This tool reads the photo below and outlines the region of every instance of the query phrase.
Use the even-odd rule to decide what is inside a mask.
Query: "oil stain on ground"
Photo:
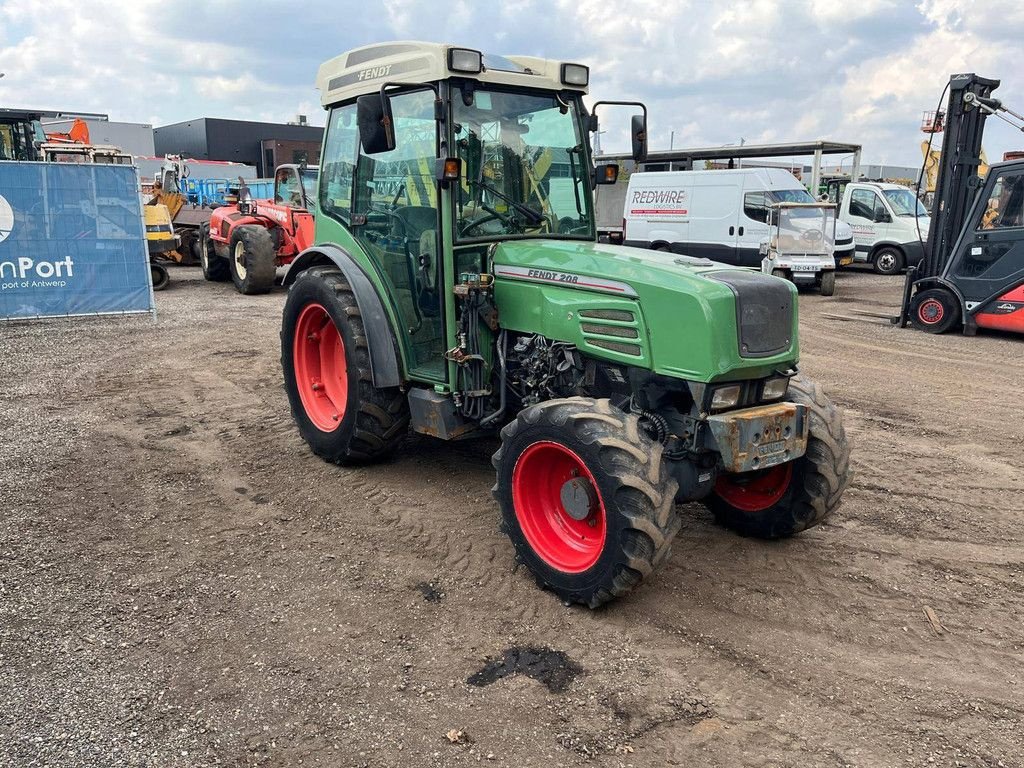
[[[513,647],[506,650],[500,658],[488,661],[482,669],[468,678],[467,683],[479,687],[483,687],[509,676],[520,674],[530,677],[544,684],[551,692],[562,693],[572,681],[584,671],[582,667],[573,661],[563,652],[543,647]]]

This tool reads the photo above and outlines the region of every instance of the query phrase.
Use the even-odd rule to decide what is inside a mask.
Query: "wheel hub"
[[[574,520],[581,521],[585,520],[591,516],[595,506],[596,494],[593,488],[588,481],[581,477],[574,477],[564,483],[560,491],[560,499],[565,512]]]
[[[922,321],[929,324],[934,324],[942,320],[944,313],[944,309],[941,303],[935,299],[930,299],[921,304],[919,311],[919,316]]]
[[[245,280],[247,273],[245,261],[245,250],[244,245],[240,240],[236,245],[234,252],[234,258],[236,266],[236,272],[241,280]]]

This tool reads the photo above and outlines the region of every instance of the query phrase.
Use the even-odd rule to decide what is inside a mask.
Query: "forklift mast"
[[[978,175],[978,168],[982,164],[981,149],[985,121],[991,110],[982,108],[985,101],[991,101],[991,94],[1000,84],[999,80],[981,77],[973,73],[951,75],[949,86],[949,97],[945,120],[945,128],[931,214],[932,220],[923,260],[912,275],[915,280],[938,277],[943,271],[950,258],[978,189],[983,181]]]

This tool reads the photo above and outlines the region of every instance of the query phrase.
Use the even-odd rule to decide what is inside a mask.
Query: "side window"
[[[1014,228],[1024,226],[1024,174],[1000,175],[993,186],[985,207],[980,224],[980,229],[993,229]]]
[[[744,195],[744,213],[747,217],[760,223],[766,222],[768,214],[768,202],[764,192],[752,192]]]
[[[303,197],[298,177],[294,170],[289,168],[282,168],[275,173],[275,203],[296,207],[303,207]]]
[[[853,192],[851,196],[850,211],[851,215],[873,220],[875,217],[874,213],[876,205],[880,205],[877,195],[871,190],[858,189]]]
[[[319,194],[321,210],[348,225],[351,217],[353,182],[358,142],[355,104],[332,109],[330,116],[326,143],[320,169]]]

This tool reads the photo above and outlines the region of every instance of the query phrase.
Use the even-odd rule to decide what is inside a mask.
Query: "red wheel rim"
[[[331,432],[338,428],[345,414],[348,394],[348,381],[344,342],[336,326],[323,306],[314,303],[304,307],[297,320],[293,343],[293,366],[298,392],[306,414],[316,427],[325,432]]]
[[[728,474],[720,475],[716,481],[715,490],[716,494],[727,503],[736,508],[748,512],[760,512],[777,503],[783,496],[789,487],[792,475],[793,462],[788,462],[758,473]]]
[[[923,323],[930,324],[938,324],[943,318],[945,313],[945,309],[941,301],[933,298],[923,301],[918,310],[919,318]]]
[[[532,444],[520,455],[513,472],[512,485],[512,499],[519,526],[532,549],[550,567],[566,573],[581,573],[595,564],[604,548],[606,537],[606,515],[603,501],[592,474],[577,454],[560,444],[545,441]],[[563,485],[574,479],[580,479],[589,484],[593,499],[586,519],[578,520],[569,514],[562,502]]]

